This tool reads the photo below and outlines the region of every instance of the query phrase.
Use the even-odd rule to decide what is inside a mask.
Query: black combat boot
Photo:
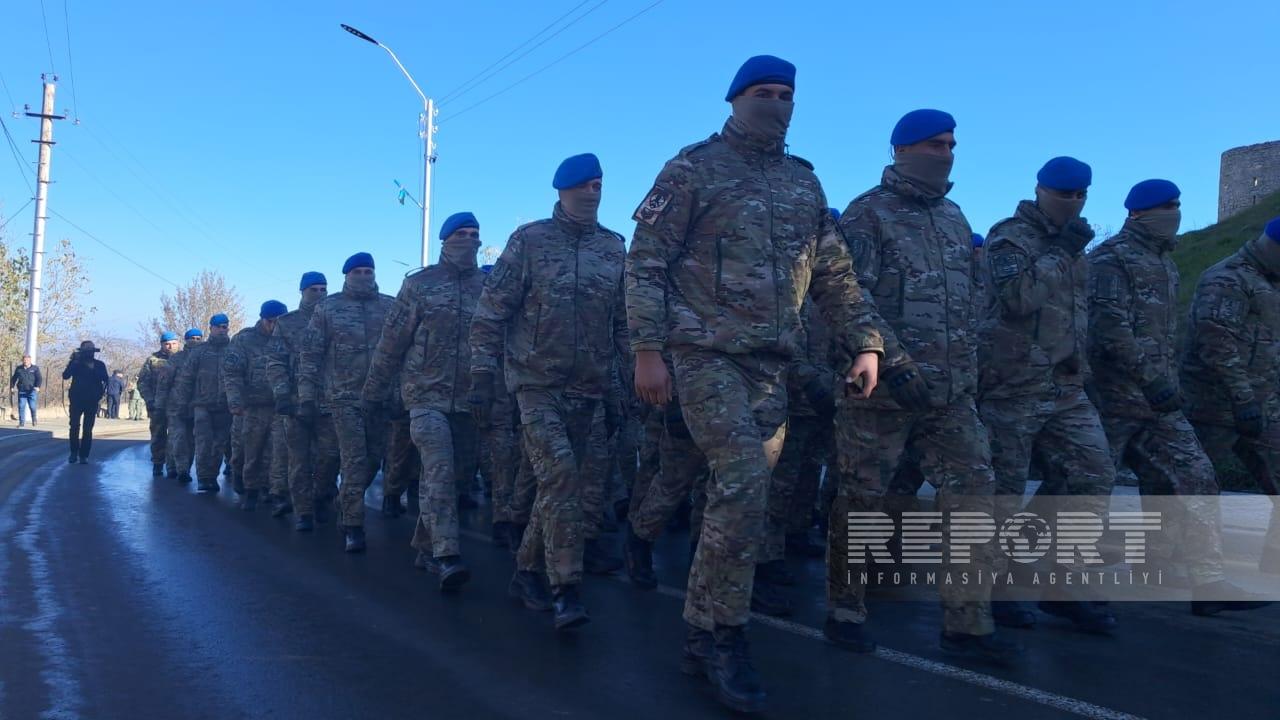
[[[250,489],[244,493],[241,502],[241,509],[248,512],[256,510],[259,498],[259,490],[255,489]]]
[[[470,571],[458,555],[439,557],[435,560],[439,577],[439,589],[445,592],[459,590],[470,578]]]
[[[173,480],[179,479],[179,474],[177,470],[173,467],[169,467],[166,471],[166,478]]]
[[[315,500],[315,522],[318,524],[326,524],[332,519],[333,501],[333,497],[320,497]]]
[[[994,601],[991,603],[993,620],[997,626],[1019,629],[1026,629],[1034,627],[1036,623],[1035,613],[1027,603],[1016,601]]]
[[[876,651],[877,643],[865,629],[863,623],[847,621],[839,621],[829,615],[825,622],[823,630],[824,637],[831,643],[843,649],[856,653],[870,653]]]
[[[458,495],[457,505],[459,510],[470,510],[478,508],[479,506],[477,502],[469,492],[460,492]]]
[[[198,481],[197,492],[201,494],[212,495],[216,494],[220,491],[220,487],[216,480],[205,480],[203,479]]]
[[[940,646],[944,653],[957,657],[985,662],[1002,666],[1013,666],[1022,654],[1022,648],[1015,643],[1007,641],[993,633],[984,635],[975,635],[964,633],[952,633],[944,631],[941,635]]]
[[[504,521],[499,521],[492,524],[491,533],[491,539],[494,546],[501,548],[508,548],[510,540],[509,527],[511,523]]]
[[[438,567],[435,560],[428,551],[418,550],[413,564],[416,569],[433,573],[438,573]]]
[[[522,601],[526,608],[538,611],[547,611],[552,609],[553,603],[545,584],[544,577],[541,573],[517,570],[513,576],[508,588],[509,595]]]
[[[585,607],[579,597],[576,585],[563,585],[555,588],[554,595],[554,622],[556,630],[566,630],[578,627],[589,622],[590,618]]]
[[[345,526],[345,541],[344,550],[348,553],[363,553],[366,549],[366,542],[364,528],[361,526]]]
[[[1083,600],[1074,599],[1055,601],[1040,601],[1037,606],[1043,613],[1070,620],[1078,631],[1089,634],[1110,635],[1116,630],[1117,620],[1106,605]]]
[[[293,508],[291,500],[288,496],[278,496],[273,504],[271,514],[272,518],[278,518],[293,512]]]
[[[78,459],[77,453],[71,452],[68,459],[68,464],[75,464]]]
[[[682,653],[680,668],[683,673],[696,676],[706,676],[709,671],[708,666],[712,654],[713,640],[713,634],[686,622],[687,631]]]
[[[183,484],[187,484],[192,483],[193,479],[189,472],[183,472],[178,474],[177,479],[179,483]]]
[[[752,611],[774,617],[785,617],[791,615],[793,610],[790,602],[783,593],[780,587],[761,579],[757,574],[752,592],[750,607]]]
[[[628,575],[635,586],[641,589],[648,590],[656,589],[658,582],[653,568],[652,551],[652,544],[636,535],[630,525],[628,527],[624,551],[624,558]]]
[[[392,519],[400,517],[404,512],[404,508],[400,501],[399,497],[395,495],[383,495],[382,512],[383,516]]]
[[[786,565],[785,560],[779,559],[756,565],[755,577],[757,584],[763,578],[766,583],[781,587],[788,587],[796,585],[796,579]]]
[[[1193,590],[1193,599],[1191,603],[1191,610],[1194,615],[1205,617],[1217,615],[1222,612],[1245,611],[1266,607],[1272,603],[1250,593],[1224,580],[1197,586]]]
[[[237,472],[233,472],[232,475],[233,489],[236,494],[243,495],[245,492],[245,488],[243,484],[243,478],[242,473]]]
[[[759,677],[751,662],[749,647],[744,626],[717,626],[713,634],[712,652],[708,664],[708,678],[715,688],[718,700],[727,707],[742,713],[757,713],[762,710],[767,696],[761,685]]]
[[[787,534],[785,542],[786,553],[793,556],[811,559],[824,558],[826,549],[824,544],[815,540],[810,531]]]
[[[164,476],[164,463],[153,463],[152,472],[152,477],[156,478],[160,478]]]
[[[622,568],[623,564],[622,559],[611,554],[598,538],[584,540],[583,563],[583,568],[586,573],[597,575],[608,575]]]
[[[511,522],[509,528],[509,540],[507,546],[513,558],[517,553],[523,541],[524,534],[527,527],[527,523],[523,523]]]
[[[295,531],[300,532],[312,532],[314,529],[314,517],[312,514],[304,513],[300,513],[295,523]]]

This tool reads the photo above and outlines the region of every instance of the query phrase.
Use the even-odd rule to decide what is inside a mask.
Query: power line
[[[72,95],[73,95],[73,112],[76,122],[78,122],[78,108],[74,70],[74,66],[72,58],[70,33],[69,24],[69,16],[67,6],[67,0],[63,0],[64,12],[64,27],[66,35],[67,51],[69,66]]]
[[[89,238],[138,268],[162,281],[167,283],[176,288],[181,288],[178,284],[172,281],[147,267],[107,243],[51,208],[47,211],[52,215],[57,217]]]
[[[495,93],[449,116],[437,124],[441,124],[475,109],[480,106],[520,85],[588,47],[608,35],[643,15],[664,2],[666,0],[657,0],[651,4],[583,44]]]
[[[24,182],[28,188],[29,193],[35,193],[28,177],[31,171],[23,162],[20,152],[7,127],[2,118],[0,118],[0,129],[2,129],[16,164],[17,164]]]
[[[2,223],[0,223],[0,230],[2,230],[17,216],[35,200],[31,198],[22,206],[15,211]]]
[[[44,0],[39,0],[46,39],[46,45],[48,52],[50,63],[50,69],[52,73],[56,75],[56,70],[54,62],[48,26],[44,3]]]
[[[13,99],[12,95],[2,74],[0,74],[0,84],[3,88],[10,105],[10,110],[16,110],[17,106]]]
[[[472,89],[482,82],[473,84],[473,82],[485,75],[490,70],[527,45],[585,5],[589,4],[592,0],[584,0],[578,4],[501,57],[453,90],[442,96],[438,102],[442,104]],[[557,35],[600,6],[597,5],[572,23],[560,29],[556,34]],[[556,35],[552,35],[538,45],[530,48],[530,52]],[[516,61],[528,54],[527,52],[511,61]],[[504,65],[492,74],[499,72],[508,65]]]

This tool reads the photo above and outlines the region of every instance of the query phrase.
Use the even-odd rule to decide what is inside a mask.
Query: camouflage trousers
[[[230,435],[230,466],[225,472],[229,477],[243,480],[244,460],[244,451],[243,434],[244,416],[232,416]]]
[[[480,471],[491,489],[492,497],[492,522],[513,522],[515,518],[513,503],[517,476],[521,462],[517,424],[513,409],[514,401],[510,395],[502,395],[494,405],[490,424],[480,430]],[[526,516],[521,522],[527,522]]]
[[[193,409],[193,431],[195,451],[196,478],[203,483],[211,483],[215,482],[223,463],[230,458],[232,415],[224,410],[211,410],[201,406]]]
[[[394,497],[398,498],[419,480],[422,469],[419,459],[419,453],[411,434],[411,423],[409,412],[394,417],[388,422],[388,435],[386,456],[383,465],[383,476],[382,489],[384,497]],[[418,492],[422,492],[419,485]]]
[[[289,466],[289,458],[287,436],[287,418],[282,415],[272,415],[271,438],[270,493],[277,498],[284,500],[289,498],[289,482],[288,478]]]
[[[994,482],[988,436],[972,399],[962,399],[943,407],[921,412],[869,409],[856,398],[840,397],[835,429],[838,475],[837,495],[829,521],[827,589],[827,613],[837,621],[863,623],[867,617],[862,572],[874,572],[876,563],[866,563],[867,558],[850,558],[847,543],[850,512],[883,512],[885,492],[904,462],[917,461],[921,475],[937,488],[937,510],[949,514],[956,511],[994,513]],[[990,612],[990,584],[939,583],[946,632],[986,635],[995,631]],[[982,573],[989,576],[994,567],[994,548],[989,544],[972,548],[971,563],[955,564],[949,551],[939,574]],[[944,522],[944,538],[950,534]]]
[[[245,408],[245,413],[237,418],[239,427],[242,464],[241,476],[245,490],[265,490],[269,487],[270,472],[273,453],[272,430],[275,424],[274,408],[269,405],[255,405]]]
[[[684,421],[694,442],[703,452],[711,471],[699,538],[688,581],[684,617],[692,626],[711,631],[717,626],[742,626],[748,622],[758,546],[763,532],[770,477],[780,455],[786,432],[786,360],[777,356],[732,355],[701,350],[683,349],[672,352],[676,384]]]
[[[175,469],[180,474],[190,474],[195,455],[193,419],[182,418],[177,411],[168,411],[167,416],[167,453],[171,456],[171,460],[167,460],[169,467]]]
[[[460,555],[457,476],[470,472],[474,477],[478,450],[472,417],[469,413],[445,413],[437,410],[416,409],[411,412],[411,438],[420,456],[422,471],[419,489],[419,512],[411,545],[416,549],[429,553],[436,558]]]
[[[1180,496],[1187,499],[1175,505],[1178,511],[1161,518],[1166,534],[1175,539],[1173,543],[1192,583],[1198,585],[1223,580],[1221,521],[1218,505],[1209,497],[1219,495],[1215,472],[1190,423],[1181,412],[1171,412],[1147,419],[1103,415],[1103,423],[1116,467],[1127,466],[1138,477],[1140,493],[1144,496]],[[1170,561],[1169,557],[1156,557],[1156,561]]]
[[[551,586],[575,585],[581,583],[583,568],[583,471],[598,400],[567,396],[557,391],[537,389],[519,391],[517,395],[526,450],[537,480],[537,489],[530,520],[517,555],[517,568],[526,571],[538,571],[544,568]]]
[[[626,414],[620,427],[616,429],[612,447],[611,476],[616,478],[616,490],[613,500],[618,501],[630,498],[636,477],[638,464],[637,458],[638,452],[640,424],[637,420],[637,415],[629,405],[623,405]]]
[[[156,464],[166,463],[172,459],[168,446],[168,433],[169,417],[167,413],[157,411],[149,416],[150,448],[151,463]]]
[[[823,419],[813,416],[793,416],[788,421],[786,438],[780,457],[771,477],[768,494],[764,536],[756,563],[761,564],[785,558],[785,541],[787,533],[804,531],[810,527],[816,500],[820,467],[812,461],[822,462],[831,432],[829,418]]]
[[[1028,476],[1033,463],[1044,470],[1036,498],[1059,496],[1054,502],[1054,511],[1092,512],[1100,517],[1107,513],[1115,477],[1115,469],[1099,415],[1081,387],[1060,387],[1054,397],[1029,396],[983,400],[978,411],[989,435],[996,486],[996,526],[1022,509]],[[1003,570],[1009,561],[1002,553],[996,553],[996,563]],[[1061,496],[1071,496],[1069,508]],[[1076,564],[1071,569],[1084,570],[1084,564]],[[1036,512],[1036,501],[1032,501],[1029,511]]]
[[[364,495],[372,480],[383,457],[387,435],[385,418],[378,416],[367,417],[359,408],[352,406],[338,406],[331,409],[340,453],[341,473],[342,479],[339,494],[341,524],[347,527],[363,526],[365,510]]]
[[[519,468],[516,475],[514,488],[509,505],[509,514],[513,523],[527,525],[531,520],[534,504],[536,499],[538,483],[537,475],[534,470],[528,445],[523,429],[523,424],[520,424],[517,434],[517,444],[520,457],[519,462]]]
[[[1192,422],[1195,432],[1205,452],[1215,465],[1221,465],[1234,455],[1256,480],[1258,485],[1273,500],[1269,528],[1264,542],[1263,559],[1280,558],[1280,468],[1280,418],[1273,414],[1262,436],[1255,439],[1241,437],[1233,427]]]
[[[666,407],[649,409],[645,424],[647,450],[633,490],[629,514],[631,526],[637,537],[652,543],[660,536],[664,528],[694,490],[703,494],[710,474],[707,458],[699,448],[685,422],[679,402],[674,399]],[[700,523],[695,523],[690,530],[695,538],[700,528]]]
[[[309,424],[300,422],[293,418],[286,417],[286,441],[289,459],[289,494],[296,515],[308,514],[314,515],[317,501],[330,503],[334,494],[340,459],[340,454],[333,419],[328,415],[319,415]]]
[[[597,403],[591,426],[586,456],[582,469],[582,491],[583,539],[589,540],[598,538],[603,532],[606,495],[611,495],[609,491],[612,455],[610,445],[610,438],[606,427],[603,403]]]

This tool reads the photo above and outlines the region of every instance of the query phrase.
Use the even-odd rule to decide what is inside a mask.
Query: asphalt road
[[[369,491],[369,553],[346,556],[333,524],[303,536],[265,510],[240,512],[229,489],[216,497],[195,496],[193,488],[151,478],[145,446],[135,439],[99,439],[90,466],[66,465],[64,442],[42,432],[0,430],[0,718],[380,718],[674,718],[726,716],[704,682],[678,673],[686,537],[672,536],[659,543],[659,592],[639,592],[621,578],[589,578],[582,593],[594,621],[571,634],[556,634],[549,615],[530,612],[505,595],[513,564],[507,552],[489,545],[482,510],[470,515],[463,548],[474,579],[459,595],[441,596],[430,576],[412,569],[411,517],[385,521],[375,510],[378,489]],[[1043,616],[1039,628],[1015,633],[1028,650],[1022,667],[1008,670],[953,664],[936,649],[940,612],[935,604],[873,601],[872,626],[882,647],[875,656],[852,656],[821,642],[822,562],[793,560],[798,611],[788,622],[762,618],[750,630],[755,660],[771,694],[765,718],[1125,718],[1280,717],[1280,609],[1194,619],[1183,605],[1126,603],[1116,607],[1122,628],[1115,638],[1084,637]],[[100,424],[101,433],[138,437],[136,425]]]

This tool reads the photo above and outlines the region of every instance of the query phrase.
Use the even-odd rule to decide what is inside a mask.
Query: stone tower
[[[1253,206],[1263,197],[1280,191],[1280,140],[1230,149],[1222,154],[1221,161],[1218,218],[1219,222]]]

